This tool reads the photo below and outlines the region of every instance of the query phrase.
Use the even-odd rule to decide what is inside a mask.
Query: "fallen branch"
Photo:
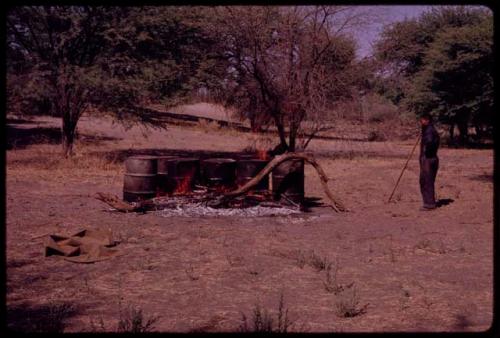
[[[106,193],[97,192],[94,197],[99,200],[107,204],[117,210],[121,212],[144,212],[148,210],[154,209],[155,205],[151,200],[145,200],[137,202],[133,204],[123,201],[115,195],[110,194]]]
[[[261,180],[280,164],[286,161],[296,159],[301,159],[310,164],[316,169],[324,190],[331,203],[329,204],[336,212],[347,211],[347,210],[339,200],[333,195],[328,187],[328,178],[320,165],[319,165],[311,154],[297,153],[292,153],[292,152],[277,156],[271,161],[253,178],[241,187],[233,191],[229,192],[209,203],[211,207],[216,207],[224,205],[230,200],[236,197],[244,194],[259,183]]]

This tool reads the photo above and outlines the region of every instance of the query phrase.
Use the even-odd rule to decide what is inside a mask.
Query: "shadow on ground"
[[[63,332],[66,326],[66,321],[70,318],[78,314],[76,307],[70,303],[65,303],[52,302],[46,305],[41,305],[33,306],[28,303],[7,307],[7,327],[10,331],[19,332]]]
[[[30,128],[26,127],[21,127],[7,124],[6,128],[7,140],[7,149],[23,149],[34,144],[59,144],[62,142],[61,129],[54,127],[42,127],[38,126]],[[117,138],[83,134],[78,134],[77,139],[85,143],[89,143],[98,145],[100,142],[107,141],[117,140]],[[28,124],[33,122],[23,120],[15,120],[14,124]]]
[[[449,198],[444,198],[446,199],[438,199],[440,200],[436,201],[436,205],[438,208],[444,206],[446,206],[454,202],[454,200]]]
[[[480,175],[476,175],[470,176],[468,177],[472,180],[475,180],[483,182],[493,182],[493,175],[491,174],[482,174]]]
[[[494,149],[494,144],[491,138],[487,139],[483,140],[485,141],[471,141],[464,144],[446,142],[446,141],[442,142],[440,146],[444,148],[457,149],[477,149],[481,150],[490,149]]]

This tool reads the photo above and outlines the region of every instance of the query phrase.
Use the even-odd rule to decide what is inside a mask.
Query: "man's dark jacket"
[[[432,123],[429,124],[429,125],[422,127],[422,135],[420,157],[433,158],[437,157],[437,151],[439,147],[440,138],[437,132]]]

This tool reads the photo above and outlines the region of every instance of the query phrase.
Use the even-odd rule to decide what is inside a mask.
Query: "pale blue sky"
[[[372,18],[368,24],[361,28],[357,29],[354,33],[358,42],[358,57],[364,57],[370,55],[372,51],[372,45],[377,39],[384,25],[390,23],[404,20],[406,18],[413,18],[418,16],[424,12],[442,6],[407,5],[380,5],[378,6],[358,6],[359,10],[367,11]],[[484,6],[466,6],[479,8]]]
[[[374,14],[376,18],[366,26],[358,30],[355,34],[359,44],[358,55],[360,57],[368,56],[372,50],[371,46],[376,40],[383,26],[386,24],[418,16],[423,12],[437,6],[407,5],[381,5],[379,6],[358,6],[362,10],[367,10]]]

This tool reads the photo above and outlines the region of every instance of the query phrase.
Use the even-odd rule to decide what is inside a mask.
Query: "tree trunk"
[[[461,121],[458,123],[458,127],[460,135],[460,145],[466,145],[466,144],[468,140],[468,125],[467,121]]]
[[[480,142],[483,138],[484,134],[482,126],[478,123],[477,122],[474,126],[475,134],[475,140],[476,142]]]
[[[75,132],[77,123],[71,117],[70,113],[63,113],[62,132],[62,137],[63,157],[70,157],[74,155],[74,148]]]
[[[63,149],[63,153],[64,157],[70,157],[74,155],[74,132],[72,132],[63,128],[62,143]]]
[[[465,146],[468,142],[468,129],[470,117],[470,113],[467,109],[463,108],[457,113],[456,119],[456,123],[460,134],[459,137],[459,142],[461,146]]]
[[[286,141],[286,137],[283,123],[279,113],[275,114],[274,115],[275,123],[278,130],[278,135],[279,133],[281,147],[285,149],[289,149],[289,147]]]
[[[451,123],[449,131],[450,142],[449,140],[450,145],[454,145],[455,144],[454,135],[455,124],[453,123]]]

